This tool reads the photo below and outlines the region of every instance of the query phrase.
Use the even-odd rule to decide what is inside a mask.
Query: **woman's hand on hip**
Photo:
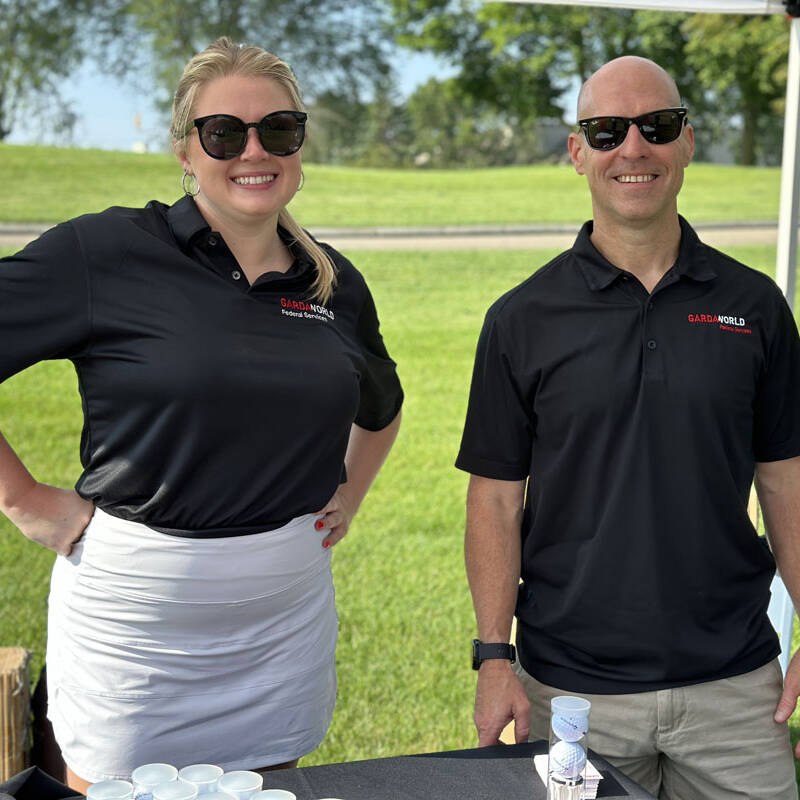
[[[63,556],[68,556],[72,550],[72,546],[83,534],[94,512],[94,504],[79,496],[76,491],[62,489],[41,483],[34,483],[31,489],[17,499],[13,507],[7,509],[6,514],[27,538]]]
[[[316,513],[319,517],[315,523],[315,527],[319,530],[326,528],[331,529],[321,544],[327,548],[332,546],[342,539],[346,534],[357,509],[356,504],[348,497],[344,487],[340,486],[326,505]]]

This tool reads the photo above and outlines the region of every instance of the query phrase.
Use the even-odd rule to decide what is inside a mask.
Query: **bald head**
[[[680,106],[680,94],[673,78],[660,66],[651,60],[636,56],[624,56],[608,62],[601,67],[584,82],[579,93],[577,107],[578,119],[609,114],[623,114],[623,109],[607,107],[609,98],[616,98],[623,104],[628,93],[645,91],[652,92],[654,98],[663,98],[654,103],[653,109]]]

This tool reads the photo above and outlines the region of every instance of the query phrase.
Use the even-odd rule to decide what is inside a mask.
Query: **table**
[[[546,800],[545,788],[534,769],[533,756],[547,752],[547,742],[538,742],[388,758],[268,772],[264,774],[264,788],[282,788],[292,790],[299,800],[313,800],[336,797],[342,800]],[[7,790],[15,800],[53,800],[76,797],[69,789],[37,769],[31,769],[12,778],[0,791]],[[597,798],[641,800],[656,799],[591,750],[590,759],[603,775]]]
[[[340,798],[344,800],[546,800],[546,791],[534,768],[533,756],[547,752],[547,742],[539,741],[517,745],[505,745],[465,750],[352,762],[264,773],[264,788],[283,788],[293,791],[299,800],[315,800],[319,798]],[[590,759],[604,777],[599,786],[598,798],[629,798],[633,800],[654,800],[654,797],[590,750]]]

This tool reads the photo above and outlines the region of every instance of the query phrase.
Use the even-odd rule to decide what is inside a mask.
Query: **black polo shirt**
[[[143,209],[113,208],[58,225],[16,255],[0,260],[0,381],[42,359],[69,358],[77,370],[85,420],[81,444],[83,472],[75,488],[108,513],[182,536],[229,536],[274,528],[299,515],[319,510],[329,500],[343,476],[343,463],[352,422],[372,431],[385,427],[397,414],[403,397],[395,366],[384,347],[372,298],[361,274],[340,254],[325,245],[336,266],[338,282],[332,301],[325,308],[308,298],[315,271],[309,256],[280,229],[295,259],[288,272],[262,274],[251,287],[219,233],[211,230],[189,197],[170,207],[153,201]]]
[[[650,295],[635,277],[614,267],[591,245],[591,222],[585,225],[573,246],[495,303],[488,312],[478,345],[465,430],[456,466],[478,476],[511,481],[529,478],[522,527],[522,580],[517,608],[520,663],[540,681],[573,692],[626,693],[695,683],[740,674],[763,665],[780,651],[766,612],[775,563],[764,541],[755,534],[746,509],[755,463],[800,456],[800,345],[793,317],[781,293],[770,279],[703,244],[683,219],[679,258]]]

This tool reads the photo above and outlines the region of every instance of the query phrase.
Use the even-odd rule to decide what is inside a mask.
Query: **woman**
[[[361,275],[334,249],[317,243],[295,223],[285,208],[302,183],[301,153],[306,121],[294,76],[286,64],[266,52],[221,38],[189,61],[175,95],[171,133],[188,195],[170,207],[154,201],[142,209],[113,208],[59,225],[0,266],[0,379],[45,358],[70,358],[77,369],[85,417],[81,448],[83,472],[73,492],[37,483],[4,440],[0,441],[0,507],[25,536],[59,553],[52,576],[48,628],[49,715],[68,768],[68,781],[77,791],[100,779],[126,777],[138,764],[212,762],[229,769],[291,764],[318,745],[329,726],[336,690],[334,659],[337,625],[330,570],[330,546],[341,539],[396,437],[403,392],[383,343],[372,299]]]

